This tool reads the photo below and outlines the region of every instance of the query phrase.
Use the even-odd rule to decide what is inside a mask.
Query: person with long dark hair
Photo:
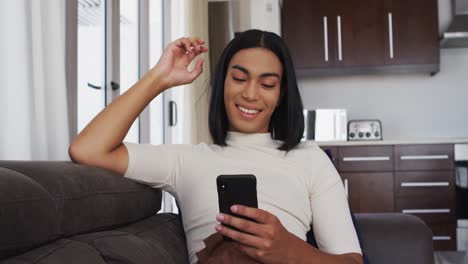
[[[143,78],[95,117],[77,137],[69,148],[70,157],[76,162],[112,170],[136,181],[158,188],[162,188],[174,194],[179,204],[187,240],[190,262],[211,263],[362,263],[362,253],[352,221],[345,192],[340,177],[325,153],[313,142],[301,142],[304,129],[303,108],[291,58],[283,40],[274,33],[257,30],[248,30],[238,35],[227,45],[217,64],[212,78],[209,111],[209,130],[214,144],[165,144],[157,146],[122,142],[132,123],[149,103],[162,92],[172,87],[192,82],[199,76],[203,68],[203,62],[200,58],[191,72],[186,68],[197,56],[207,51],[203,40],[198,38],[181,38],[168,45],[158,63]],[[253,174],[257,177],[258,209],[234,204],[232,212],[253,220],[218,213],[216,177],[222,174]],[[306,234],[312,227],[319,249],[310,246],[306,241]],[[220,240],[221,235],[228,237],[233,241]]]

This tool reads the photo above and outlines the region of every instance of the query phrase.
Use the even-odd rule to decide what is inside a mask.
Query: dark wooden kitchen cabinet
[[[335,10],[336,16],[332,17],[336,26],[330,29],[330,33],[338,38],[338,41],[332,41],[332,49],[336,52],[334,57],[335,65],[341,67],[377,66],[382,64],[384,60],[385,49],[385,45],[382,31],[384,27],[384,7],[381,1],[363,0],[335,0]],[[339,40],[341,34],[341,44]],[[340,50],[342,54],[340,58]]]
[[[344,146],[339,148],[339,162],[340,172],[368,172],[389,171],[393,171],[393,146],[388,145],[386,146]]]
[[[455,187],[454,154],[454,148],[452,144],[434,144],[432,145],[416,144],[414,145],[397,145],[394,147],[395,167],[395,203],[396,211],[415,215],[424,220],[433,230],[434,247],[438,250],[456,250],[456,240]]]
[[[415,215],[423,220],[431,229],[433,233],[434,246],[435,250],[456,250],[455,182],[454,153],[453,144],[374,145],[368,145],[364,144],[359,146],[320,146],[324,150],[329,149],[335,158],[334,163],[343,181],[351,210],[355,213],[374,213],[397,212]]]
[[[393,146],[344,146],[339,148],[338,152],[339,158],[339,171],[341,176],[348,191],[348,198],[352,212],[367,213],[381,213],[394,211],[393,152]]]
[[[342,178],[347,189],[348,199],[351,210],[356,213],[377,213],[394,212],[394,207],[393,172],[352,172],[354,173],[344,172],[339,174]]]
[[[327,150],[334,156],[334,163],[342,179],[348,198],[351,210],[356,213],[381,213],[394,211],[394,189],[393,166],[393,146],[354,146],[344,147],[322,146],[322,150]]]
[[[313,68],[326,68],[330,66],[332,62],[330,55],[330,51],[325,43],[329,36],[326,36],[327,31],[324,31],[324,27],[327,27],[329,22],[328,18],[330,5],[328,0],[309,1],[305,0],[303,1],[283,1],[282,21],[288,21],[282,25],[282,31],[283,38],[288,39],[288,46],[296,68],[304,69]]]
[[[437,10],[437,0],[417,0],[413,1],[393,0],[356,0],[352,1],[344,0],[317,1],[301,0],[284,0],[282,8],[282,35],[291,52],[298,76],[317,76],[367,73],[404,72],[423,72],[434,73],[439,70],[438,23]]]
[[[405,65],[414,67],[420,65],[434,71],[438,71],[439,65],[438,17],[437,5],[437,1],[431,0],[414,0],[410,1],[404,0],[385,0],[385,11],[387,31],[385,44],[386,42],[389,53],[385,57],[385,64],[396,65]],[[390,55],[391,48],[388,44],[393,43],[393,59]],[[392,31],[392,37],[387,33]]]
[[[443,171],[447,170],[451,171],[454,170],[454,147],[450,144],[437,144],[431,145],[415,144],[413,145],[401,145],[395,146],[395,170],[400,171],[425,171],[432,170]]]

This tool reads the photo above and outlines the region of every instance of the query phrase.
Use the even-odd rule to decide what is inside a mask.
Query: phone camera
[[[220,192],[223,193],[227,192],[226,191],[226,186],[227,188],[226,184],[221,184],[220,188]]]

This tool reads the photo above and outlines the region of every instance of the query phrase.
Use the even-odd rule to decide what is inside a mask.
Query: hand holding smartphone
[[[219,175],[217,178],[217,185],[218,195],[219,209],[221,213],[232,215],[241,218],[252,221],[254,220],[232,213],[230,207],[236,204],[251,207],[258,208],[257,194],[256,187],[256,177],[251,174],[238,174],[236,175]],[[229,228],[240,231],[238,229],[228,225],[222,224]],[[231,240],[228,237],[223,237],[227,240]]]

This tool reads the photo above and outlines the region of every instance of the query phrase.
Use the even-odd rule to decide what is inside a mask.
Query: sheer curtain
[[[67,150],[69,143],[69,135],[65,69],[65,0],[8,0],[0,2],[0,138],[0,160],[69,160]]]
[[[184,108],[184,122],[187,122],[186,127],[191,129],[185,129],[184,139],[185,139],[190,143],[196,144],[202,142],[211,143],[211,138],[209,133],[208,124],[209,91],[210,87],[210,57],[207,53],[202,56],[204,60],[203,73],[191,85],[187,85],[184,95],[185,95],[184,103],[188,106]],[[195,36],[200,37],[206,41],[206,46],[210,47],[208,40],[209,40],[208,15],[208,0],[198,0],[196,1],[186,0],[186,18],[185,22],[186,36]]]

